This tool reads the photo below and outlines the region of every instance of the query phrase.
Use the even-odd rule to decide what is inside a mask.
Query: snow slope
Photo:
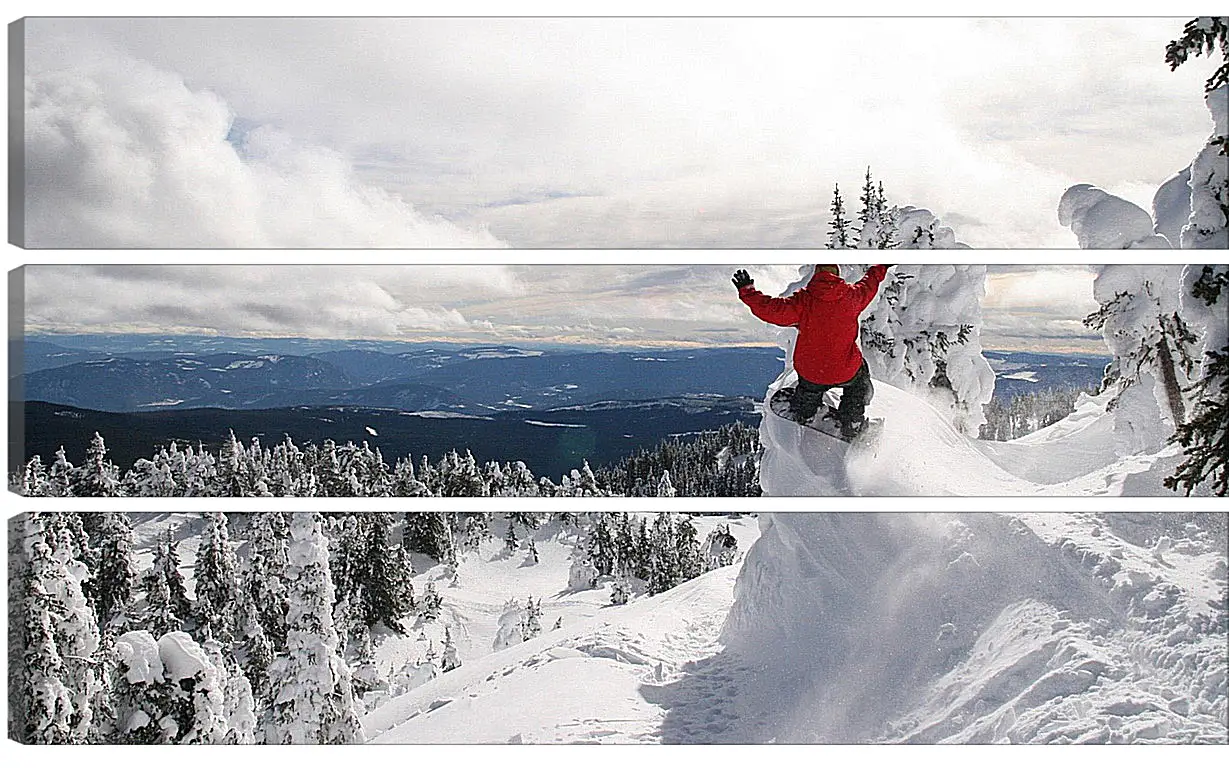
[[[470,614],[475,640],[464,664],[386,703],[365,716],[364,727],[380,743],[758,743],[969,742],[1226,743],[1228,545],[1224,516],[1149,513],[1039,513],[1025,514],[791,513],[759,516],[760,534],[742,564],[720,569],[654,597],[637,597],[625,606],[603,606],[605,591],[546,595],[544,628],[564,614],[563,627],[502,651],[481,650],[494,633],[495,608],[506,589],[523,587],[519,574],[484,556],[473,560],[469,578]],[[528,578],[564,580],[564,570],[544,560]],[[741,541],[755,540],[746,518],[733,522]]]
[[[609,589],[567,591],[570,549],[550,526],[535,534],[540,563],[527,566],[523,556],[504,558],[496,541],[460,561],[454,586],[439,565],[427,569],[415,578],[416,589],[433,580],[444,599],[444,615],[425,629],[438,635],[446,624],[456,639],[462,666],[427,681],[372,709],[363,721],[370,740],[385,743],[501,743],[660,742],[662,725],[689,664],[717,653],[717,638],[732,601],[737,565],[715,570],[658,596],[633,598],[626,606],[610,606]],[[542,635],[504,650],[492,651],[504,602],[511,596],[523,600],[529,593],[542,600]],[[701,539],[718,524],[728,524],[744,553],[759,534],[754,518],[693,517]],[[418,652],[415,627],[406,638],[388,637],[379,649],[380,663],[391,671]],[[701,729],[707,722],[704,709],[689,720]],[[712,706],[721,707],[718,689],[705,699]]]
[[[835,742],[1226,742],[1226,543],[1223,517],[1217,533],[1188,528],[1132,543],[1123,530],[1138,513],[906,514],[814,513],[764,516],[761,537],[746,560],[723,637],[725,665],[752,658],[761,660],[762,673],[742,681],[743,720],[729,736],[738,741]],[[1157,532],[1156,516],[1138,530]]]
[[[857,443],[851,446],[765,411],[760,431],[765,450],[760,479],[766,496],[826,495],[1169,495],[1160,482],[1177,465],[1180,449],[1170,446],[1153,453],[1120,455],[1113,436],[1112,415],[1105,412],[1110,395],[1081,398],[1074,413],[1063,421],[1020,439],[1006,443],[978,440],[959,433],[943,413],[915,394],[875,380],[875,395],[866,415],[885,420],[881,436],[871,444]]]

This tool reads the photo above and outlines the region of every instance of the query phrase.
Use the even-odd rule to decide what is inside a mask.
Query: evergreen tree
[[[834,190],[833,201],[830,208],[832,217],[830,222],[829,239],[827,245],[828,249],[847,249],[852,247],[850,228],[852,221],[845,217],[844,203],[839,190],[839,185],[835,185]]]
[[[610,600],[612,605],[624,605],[629,601],[630,591],[625,577],[619,577],[611,584],[611,596]]]
[[[1186,397],[1195,372],[1195,338],[1177,310],[1181,299],[1182,266],[1168,265],[1103,265],[1094,283],[1094,296],[1101,307],[1084,320],[1088,327],[1100,330],[1113,356],[1103,386],[1116,391],[1108,406],[1114,413],[1114,431],[1121,450],[1133,452],[1158,449],[1186,419]]]
[[[404,548],[393,543],[392,538],[393,517],[388,513],[369,513],[364,516],[366,523],[367,544],[359,566],[358,579],[362,586],[360,615],[364,624],[370,628],[378,622],[399,633],[405,633],[400,619],[413,608],[414,596],[410,578],[413,572],[412,564]]]
[[[531,595],[527,598],[526,609],[525,632],[524,640],[539,636],[542,630],[541,621],[542,614],[540,598],[536,603]]]
[[[286,618],[288,610],[286,577],[288,537],[289,533],[285,517],[282,512],[262,512],[252,514],[248,543],[249,555],[244,584],[246,595],[245,603],[251,606],[263,634],[274,647],[284,647],[286,640]],[[247,632],[250,638],[255,633],[250,628]]]
[[[164,565],[167,558],[166,541],[158,542],[153,565],[142,576],[141,583],[146,595],[146,609],[144,623],[145,628],[155,635],[160,636],[169,632],[183,630],[183,620],[177,612],[172,597]]]
[[[224,652],[220,643],[211,640],[204,643],[204,649],[210,661],[224,680],[222,685],[224,721],[225,732],[221,739],[222,744],[252,744],[255,740],[256,719],[255,714],[255,703],[252,686],[234,656]]]
[[[74,496],[87,496],[110,497],[120,495],[121,487],[118,467],[106,459],[107,450],[103,438],[96,431],[87,451],[85,464],[76,470],[72,477],[72,488]]]
[[[334,601],[334,591],[329,568],[328,543],[323,534],[323,522],[318,513],[291,513],[291,544],[287,572],[289,592],[288,637],[286,653],[278,657],[270,667],[270,679],[275,692],[265,728],[266,742],[278,744],[329,744],[362,742],[366,738],[355,710],[349,670],[338,654],[338,639],[333,625],[331,607]]]
[[[510,554],[519,549],[520,543],[515,530],[515,522],[509,517],[507,531],[504,542],[505,550]]]
[[[704,562],[701,552],[697,532],[689,516],[684,515],[675,529],[675,548],[677,553],[679,582],[689,580],[697,577],[705,571]]]
[[[730,532],[729,525],[719,525],[709,535],[706,539],[704,547],[705,557],[705,571],[711,570],[733,564],[736,560],[738,552],[738,541]]]
[[[455,544],[453,535],[454,513],[436,512],[406,513],[403,535],[403,546],[410,551],[421,552],[443,564],[456,564]]]
[[[1209,16],[1196,18],[1187,22],[1183,31],[1183,35],[1179,40],[1169,42],[1166,48],[1165,60],[1173,71],[1186,62],[1191,54],[1198,56],[1206,54],[1211,58],[1215,49],[1219,47],[1224,61],[1205,83],[1205,92],[1210,92],[1229,82],[1229,17],[1215,17]]]
[[[27,461],[22,470],[19,492],[24,497],[37,497],[50,495],[48,491],[49,480],[47,471],[43,464],[40,456],[36,455]]]
[[[239,600],[236,618],[237,642],[242,653],[242,667],[244,677],[248,684],[250,694],[255,701],[267,704],[269,698],[268,669],[275,656],[274,644],[266,633],[259,619],[258,606],[251,601],[249,589],[247,598]]]
[[[1193,388],[1194,394],[1191,418],[1179,426],[1173,439],[1184,448],[1184,460],[1164,483],[1167,488],[1181,490],[1188,495],[1203,484],[1219,497],[1229,495],[1229,475],[1226,471],[1226,458],[1229,454],[1229,342],[1224,337],[1224,326],[1222,321],[1219,340],[1210,337],[1205,340],[1200,374]],[[1229,268],[1224,265],[1203,265],[1189,290],[1190,299],[1201,303],[1214,314],[1229,295]]]
[[[874,232],[874,226],[878,219],[878,195],[868,166],[861,194],[859,199],[862,205],[858,215],[858,239],[855,247],[864,249],[872,247]]]
[[[205,526],[197,552],[195,572],[196,578],[196,611],[198,631],[201,637],[227,644],[233,640],[238,588],[236,558],[230,544],[227,518],[223,512],[205,513]]]
[[[680,573],[675,526],[673,515],[668,512],[661,512],[655,519],[650,537],[651,553],[651,564],[649,569],[648,586],[649,594],[656,594],[666,591],[679,583]]]
[[[113,512],[99,512],[89,518],[97,523],[94,549],[97,553],[97,573],[92,582],[99,627],[104,631],[122,631],[127,619],[125,612],[130,606],[137,578],[137,571],[132,551],[132,537],[131,522],[126,514]]]
[[[433,583],[429,582],[425,588],[421,603],[421,614],[426,621],[432,621],[439,618],[442,606],[442,596],[440,596]]]
[[[676,490],[671,481],[669,470],[663,470],[657,486],[655,496],[662,497],[672,498],[676,496]]]
[[[442,672],[448,672],[461,666],[456,647],[451,635],[450,629],[445,626],[445,634],[443,643],[442,660]]]
[[[24,622],[22,637],[21,691],[17,701],[16,715],[20,718],[20,740],[30,744],[65,744],[75,742],[73,693],[66,685],[67,672],[55,638],[56,615],[63,609],[55,598],[54,580],[59,577],[57,564],[43,534],[41,523],[32,522],[26,534],[25,548],[28,571],[21,609]]]
[[[157,640],[147,630],[137,630],[120,635],[115,644],[118,666],[116,680],[117,741],[130,744],[224,744],[230,729],[227,719],[226,673],[209,659],[207,652],[184,632],[167,633]]]
[[[898,247],[896,220],[897,210],[893,207],[889,207],[882,183],[880,180],[876,192],[874,231],[872,247],[879,250],[892,249]]]
[[[74,478],[76,474],[76,468],[66,458],[65,450],[62,445],[55,454],[56,458],[48,472],[48,479],[44,490],[47,496],[62,497],[67,497],[76,495],[74,491]]]

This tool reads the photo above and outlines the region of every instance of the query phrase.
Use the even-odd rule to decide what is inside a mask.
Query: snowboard
[[[803,424],[795,421],[791,412],[790,402],[795,391],[795,387],[784,387],[773,394],[769,405],[774,414],[805,427],[850,444],[874,441],[882,431],[884,419],[868,419],[862,430],[850,439],[842,436],[840,426],[835,417],[833,409],[826,403],[822,405],[816,415],[810,422]]]

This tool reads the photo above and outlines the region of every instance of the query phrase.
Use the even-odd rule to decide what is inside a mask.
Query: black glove
[[[732,281],[735,287],[739,289],[753,284],[753,281],[748,272],[744,269],[740,269],[734,273]]]

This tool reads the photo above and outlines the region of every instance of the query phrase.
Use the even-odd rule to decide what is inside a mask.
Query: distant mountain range
[[[1105,368],[1112,359],[1107,356],[1078,355],[1028,352],[986,351],[984,355],[996,374],[994,396],[996,400],[1008,401],[1015,395],[1033,391],[1052,389],[1086,388],[1095,389],[1100,386]]]
[[[783,360],[780,350],[754,347],[656,351],[549,351],[500,346],[440,348],[430,344],[398,352],[363,349],[333,349],[302,355],[262,351],[258,353],[230,351],[206,354],[167,350],[157,357],[145,348],[114,353],[69,348],[37,341],[24,345],[24,374],[13,385],[25,398],[105,411],[128,412],[181,408],[267,409],[300,405],[342,405],[419,410],[429,409],[481,415],[507,410],[548,408],[610,400],[643,400],[701,394],[756,396],[778,374]]]
[[[26,456],[39,453],[48,461],[61,444],[77,462],[95,430],[106,436],[114,460],[124,466],[172,439],[216,445],[232,427],[240,439],[315,441],[367,441],[382,448],[388,458],[469,448],[479,459],[524,460],[538,473],[558,473],[579,465],[581,458],[600,464],[671,435],[712,429],[735,420],[755,420],[754,404],[781,370],[784,353],[772,347],[607,350],[452,344],[174,336],[102,335],[67,337],[33,337],[10,345],[10,387],[11,407],[24,408]],[[985,354],[996,373],[996,399],[1050,387],[1096,387],[1108,357],[989,351]]]

